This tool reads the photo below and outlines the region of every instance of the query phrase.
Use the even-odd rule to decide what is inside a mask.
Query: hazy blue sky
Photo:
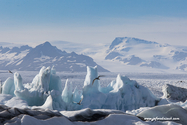
[[[161,43],[187,45],[187,0],[0,0],[0,42],[7,42],[27,44],[34,46],[45,41],[68,41],[82,43],[89,42],[110,44],[115,37],[135,37],[147,40],[155,41]]]

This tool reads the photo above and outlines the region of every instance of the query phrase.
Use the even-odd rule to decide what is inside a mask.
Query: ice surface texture
[[[6,122],[10,123],[14,123],[14,122],[18,124],[22,122],[18,119],[21,119],[24,115],[28,115],[33,117],[39,119],[43,120],[48,119],[52,117],[57,116],[57,117],[62,116],[62,114],[56,111],[46,110],[43,109],[33,110],[26,108],[22,109],[13,107],[8,107],[4,105],[0,105],[0,124],[5,124]]]
[[[124,111],[129,110],[136,109],[140,107],[153,106],[155,106],[158,100],[148,89],[138,84],[136,81],[132,80],[125,76],[118,75],[115,81],[113,81],[105,88],[100,88],[99,81],[95,80],[94,84],[92,86],[92,80],[98,76],[96,67],[92,68],[93,67],[87,67],[87,73],[83,89],[83,99],[82,104],[84,108],[88,107],[92,109],[102,109],[100,108],[109,109],[115,109]]]
[[[120,125],[124,124],[131,125],[135,125],[139,124],[146,125],[178,125],[170,121],[162,123],[158,121],[156,122],[147,121],[143,121],[137,117],[132,115],[129,115],[121,111],[113,110],[99,109],[95,109],[93,110],[88,108],[76,111],[60,111],[62,112],[47,110],[41,109],[33,110],[26,108],[21,108],[23,109],[13,107],[9,107],[2,105],[0,105],[0,124],[11,125],[62,125],[88,125],[92,124],[97,125]]]
[[[14,80],[9,78],[4,82],[2,93],[5,94],[10,94],[14,96],[18,97],[26,101],[29,106],[35,106],[32,108],[46,108],[58,110],[77,110],[85,108],[96,109],[115,109],[124,111],[129,110],[136,109],[142,107],[151,107],[157,105],[159,99],[152,94],[146,87],[139,85],[136,81],[132,80],[125,76],[118,75],[116,80],[112,81],[108,86],[104,88],[100,87],[100,83],[99,79],[94,79],[98,77],[97,66],[95,67],[87,67],[87,74],[85,79],[83,88],[82,92],[76,89],[72,91],[72,83],[69,83],[67,78],[64,89],[62,91],[62,83],[59,76],[56,75],[55,67],[49,68],[51,67],[42,67],[39,73],[33,79],[32,83],[28,83],[23,85],[21,76],[18,72],[14,73]]]
[[[183,124],[181,125],[186,125],[187,123],[186,117],[187,113],[187,110],[186,110],[180,106],[179,106],[175,104],[169,104],[167,105],[156,106],[154,107],[149,109],[142,112],[137,115],[139,117],[147,118],[151,118],[151,121],[172,121],[179,123]],[[145,118],[144,120],[146,120]],[[160,120],[159,119],[160,117]]]
[[[165,84],[167,85],[163,86],[163,90],[162,88],[164,95],[163,94],[164,98],[167,98],[173,100],[183,101],[183,102],[187,100],[187,89],[179,87],[174,86],[169,84]]]

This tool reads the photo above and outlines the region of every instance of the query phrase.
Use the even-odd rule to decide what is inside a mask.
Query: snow
[[[14,81],[15,91],[19,91],[24,90],[24,88],[22,82],[22,78],[20,74],[16,72],[15,74],[14,72]]]
[[[21,64],[23,60],[19,61],[16,65],[20,65]]]
[[[81,67],[86,67],[86,64],[82,63],[74,63],[80,66]]]
[[[14,92],[15,88],[13,78],[12,80],[9,76],[9,78],[7,78],[2,87],[2,94],[7,94],[14,95]]]
[[[14,97],[8,94],[0,94],[0,104],[5,105],[11,107],[18,107],[16,108],[24,107],[28,107],[28,105],[26,101],[21,99],[22,98],[16,97]]]
[[[110,114],[127,114],[123,112],[118,110],[114,110],[100,109],[93,109],[93,110],[89,108],[84,108],[86,109],[83,109],[75,111],[60,111],[61,114],[72,121],[92,121],[98,118],[99,118],[99,113],[101,116],[101,118],[108,116]],[[96,117],[94,118],[91,117],[94,115],[96,115]]]
[[[66,83],[64,89],[62,92],[62,97],[63,101],[67,103],[67,105],[73,101],[72,88],[72,83],[68,84],[68,80],[67,78]]]
[[[34,125],[32,124],[37,125],[53,125],[51,124],[58,125],[74,125],[74,123],[73,123],[67,119],[63,117],[55,117],[51,119],[45,120],[39,120],[33,117],[26,115],[24,115],[21,120],[21,125]]]
[[[49,95],[46,100],[44,104],[41,106],[33,106],[32,109],[42,108],[43,109],[48,109],[53,110],[53,105],[52,107],[53,102],[52,97],[53,96]]]
[[[95,117],[91,116],[94,114],[101,114],[97,116],[99,117],[102,114],[107,114],[107,112],[103,111],[97,111],[85,110],[85,112],[79,111],[81,112],[75,112],[77,113],[77,117],[73,120],[73,119],[66,117],[60,116],[56,116],[52,118],[47,118],[45,117],[49,117],[44,115],[39,119],[37,115],[41,112],[35,112],[34,117],[32,117],[29,115],[21,115],[18,117],[12,119],[10,123],[6,123],[9,125],[17,124],[20,125],[29,125],[33,124],[38,125],[49,125],[53,124],[58,125],[64,125],[62,124],[69,125],[92,125],[90,124],[99,125],[120,125],[126,123],[124,124],[137,125],[178,125],[178,124],[171,121],[160,122],[158,121],[154,122],[148,121],[143,121],[135,116],[125,114],[121,113],[108,113],[109,115],[103,119],[98,120],[89,122],[89,120],[91,120]],[[82,118],[86,120],[87,121],[78,121]],[[57,114],[58,115],[58,113],[52,113],[53,115]],[[29,111],[29,114],[33,112]],[[75,116],[76,116],[74,113],[72,114]],[[72,123],[71,119],[72,120],[74,121]],[[49,113],[48,110],[47,113]],[[40,119],[44,118],[43,119],[43,120]],[[92,119],[90,119],[91,117]],[[89,112],[90,111],[92,112]]]
[[[115,80],[112,78],[108,80],[108,85],[102,86],[102,82],[105,77],[100,77],[100,80],[93,80],[101,74],[97,72],[97,67],[87,67],[87,73],[83,83],[82,91],[77,88],[79,87],[73,87],[73,82],[65,77],[66,81],[63,90],[63,81],[58,75],[54,67],[42,67],[38,74],[36,75],[31,83],[24,84],[21,75],[21,73],[15,72],[13,79],[9,77],[4,83],[2,89],[2,94],[0,94],[0,104],[12,107],[26,108],[32,111],[37,111],[42,109],[46,109],[48,113],[50,111],[55,111],[62,114],[63,116],[56,116],[52,118],[48,116],[41,116],[47,118],[42,120],[37,117],[32,116],[27,114],[21,115],[18,117],[15,116],[12,120],[14,123],[20,124],[24,124],[31,122],[37,124],[68,124],[86,125],[89,124],[107,124],[111,125],[115,123],[116,125],[124,123],[129,124],[149,124],[154,125],[159,124],[175,124],[179,123],[186,124],[185,118],[187,111],[187,101],[181,100],[178,98],[174,98],[178,101],[168,100],[164,95],[162,98],[158,98],[162,96],[156,96],[151,92],[155,92],[151,89],[153,89],[157,91],[161,91],[159,87],[161,87],[166,84],[161,83],[162,81],[152,79],[151,84],[145,84],[145,79],[137,79],[137,81],[131,79],[125,75],[118,74]],[[146,121],[140,120],[143,118],[163,118],[161,117],[171,118],[169,117],[177,118],[177,115],[181,121],[168,120],[170,121],[161,121],[151,122],[150,120]],[[183,82],[178,82],[177,86],[183,87],[187,85]],[[175,90],[179,94],[175,96],[180,96],[181,88],[176,88]],[[80,73],[74,73],[74,78],[79,77]],[[131,77],[136,76],[136,74],[131,74]],[[150,78],[153,76],[149,75],[148,77]],[[173,84],[175,83],[169,82]],[[11,120],[7,121],[11,122]],[[177,102],[182,101],[184,102]],[[137,118],[140,117],[141,119]]]
[[[0,53],[0,58],[1,62],[3,62],[10,61],[6,63],[6,66],[8,66],[8,65],[16,63],[16,65],[19,65],[22,61],[20,59],[27,55],[29,53],[29,49],[27,49],[23,51],[18,52],[20,51],[11,52],[11,50],[5,53]]]
[[[50,59],[50,58],[51,57],[47,56],[41,54],[41,57],[38,58],[34,58],[34,62],[44,62]]]
[[[174,122],[180,123],[184,125],[187,124],[186,116],[187,114],[187,110],[186,110],[180,106],[173,104],[169,104],[167,105],[163,105],[154,107],[144,111],[138,114],[137,116],[142,117],[146,120],[146,118],[150,118],[149,120],[151,119],[153,121],[159,120],[159,118],[164,121],[164,119],[167,119],[171,121],[176,121]]]
[[[187,97],[187,89],[178,87],[168,84],[167,83],[164,87],[163,85],[163,90],[164,96],[163,94],[164,98],[170,98],[168,99],[183,101],[183,102],[186,101]]]
[[[162,72],[173,73],[186,71],[186,67],[187,59],[186,61],[187,52],[185,51],[187,47],[185,46],[180,46],[164,45],[154,42],[139,39],[130,37],[117,37],[111,44],[109,48],[107,49],[103,49],[102,52],[99,52],[94,55],[90,55],[98,64],[107,69],[108,69],[113,72],[133,72],[131,71],[140,72],[157,72],[161,73]],[[130,59],[128,58],[131,57]]]
[[[42,67],[38,74],[34,78],[32,82],[33,83],[23,84],[21,75],[17,72],[14,73],[14,80],[12,80],[9,77],[3,86],[3,94],[10,94],[14,96],[18,97],[26,101],[29,106],[35,106],[48,107],[49,109],[68,110],[77,110],[85,108],[98,109],[115,109],[124,111],[129,110],[140,108],[140,107],[155,106],[160,99],[153,95],[151,91],[143,86],[139,85],[136,81],[130,79],[126,76],[122,76],[119,74],[116,79],[116,80],[111,83],[106,87],[101,87],[99,80],[95,79],[99,76],[97,70],[97,66],[95,67],[87,67],[87,74],[85,78],[84,85],[81,93],[75,89],[74,92],[72,86],[72,82],[69,83],[67,78],[64,89],[62,91],[62,84],[60,78],[56,75],[56,71],[54,67],[50,68],[51,67]]]
[[[146,88],[140,85],[135,81],[134,80],[130,80],[128,77],[124,76],[118,75],[116,79],[116,84],[115,82],[111,83],[113,84],[112,88],[113,88],[108,94],[105,104],[105,108],[109,108],[107,107],[114,108],[115,106],[115,109],[126,111],[127,110],[137,109],[138,108],[148,106],[155,106],[156,102],[159,101],[159,98],[157,98]]]

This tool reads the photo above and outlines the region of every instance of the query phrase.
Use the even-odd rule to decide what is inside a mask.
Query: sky
[[[0,0],[0,42],[8,42],[20,44],[27,44],[34,47],[35,46],[46,41],[52,42],[53,41],[66,41],[78,43],[97,43],[110,44],[117,37],[134,37],[146,40],[153,41],[160,43],[167,43],[173,45],[187,45],[187,0]]]

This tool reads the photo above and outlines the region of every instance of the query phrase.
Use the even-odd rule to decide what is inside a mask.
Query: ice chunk
[[[100,83],[97,70],[97,66],[95,67],[87,67],[87,74],[85,79],[83,88],[82,92],[78,91],[75,87],[74,93],[72,90],[72,83],[69,83],[67,79],[63,92],[62,89],[62,85],[60,77],[56,75],[55,67],[49,68],[42,67],[39,73],[34,78],[32,82],[27,84],[22,85],[22,76],[18,73],[14,73],[14,81],[10,79],[6,80],[3,86],[3,93],[7,94],[11,94],[24,100],[28,103],[29,106],[38,106],[49,107],[50,109],[65,110],[76,110],[84,108],[99,109],[115,109],[124,111],[129,110],[136,109],[140,107],[154,106],[158,103],[159,99],[154,96],[148,89],[138,84],[136,81],[132,80],[125,76],[118,75],[115,81],[113,81],[105,88],[100,87]]]
[[[28,107],[28,105],[26,101],[21,99],[22,98],[11,96],[13,95],[5,94],[0,94],[0,104],[1,104],[11,107],[20,107],[18,108],[23,107],[21,108],[25,107]]]
[[[24,90],[24,88],[22,82],[22,78],[20,74],[16,72],[14,74],[14,80],[15,90],[17,91]]]
[[[59,112],[55,111],[48,110],[48,109],[46,110],[42,109],[32,110],[28,108],[22,108],[8,107],[4,105],[0,105],[0,112],[1,110],[0,115],[2,120],[3,119],[2,121],[1,119],[1,124],[7,124],[12,125],[14,124],[19,125],[23,123],[23,121],[22,117],[26,116],[26,115],[31,117],[31,118],[39,120],[43,120],[51,118],[55,116],[59,117],[62,116]],[[31,124],[37,123],[34,121],[31,123],[28,120],[27,123]]]
[[[41,106],[33,106],[32,109],[35,109],[40,108],[53,110],[53,105],[52,107],[53,100],[51,95],[49,95],[46,100],[44,104]]]
[[[65,116],[72,121],[94,121],[103,119],[110,114],[125,114],[124,112],[115,110],[98,109],[93,109],[93,110],[89,108],[86,108],[81,110],[75,111],[61,111],[60,113]]]
[[[46,67],[42,67],[39,73],[40,78],[39,81],[40,79],[39,83],[39,87],[44,91],[48,91],[49,89],[50,75],[50,67],[44,68]]]
[[[106,95],[103,93],[99,91],[99,81],[97,80],[96,79],[93,84],[93,80],[97,77],[98,77],[97,69],[97,65],[96,67],[87,67],[87,74],[84,82],[83,93],[83,98],[82,102],[83,108],[88,108],[95,109],[102,108],[102,107],[104,104],[106,99]]]
[[[9,94],[13,96],[15,96],[14,94],[15,86],[14,84],[14,80],[9,77],[10,78],[7,78],[2,87],[2,94]]]
[[[45,120],[40,120],[35,118],[28,115],[24,115],[21,120],[21,125],[34,125],[32,124],[37,125],[75,125],[75,124],[66,118],[64,117],[55,117]],[[78,124],[76,125],[82,125],[80,124],[82,123]]]
[[[140,107],[139,109],[129,110],[126,111],[127,114],[136,115],[145,110],[147,110],[151,108],[149,107]]]
[[[8,100],[5,104],[5,105],[10,107],[14,107],[21,108],[19,107],[23,108],[28,107],[28,105],[26,101],[21,99],[22,98],[16,97],[12,97],[12,98]]]
[[[66,83],[64,89],[62,93],[62,99],[64,103],[65,101],[64,105],[65,105],[64,109],[67,110],[76,110],[81,109],[82,105],[78,105],[77,103],[79,102],[74,102],[73,98],[74,99],[76,99],[72,97],[75,96],[76,96],[78,95],[74,95],[77,93],[74,94],[72,91],[72,83],[70,83],[72,82],[68,83],[68,79],[67,78]]]
[[[84,83],[83,91],[91,91],[89,92],[94,91],[98,91],[99,85],[99,81],[97,80],[94,81],[94,84],[93,81],[97,76],[98,78],[97,66],[93,67],[91,67],[87,66],[87,73]],[[89,89],[91,90],[86,90]],[[91,84],[93,83],[93,85]]]
[[[125,76],[118,75],[116,79],[116,83],[111,83],[114,85],[110,87],[114,88],[107,94],[107,98],[105,103],[103,106],[103,108],[112,109],[116,109],[124,111],[129,110],[137,109],[141,107],[154,106],[155,106],[160,99],[159,99],[152,94],[151,91],[143,86],[139,85],[136,81],[132,80]]]
[[[79,101],[83,98],[82,95],[82,91],[79,91],[76,86],[73,92],[73,102],[78,102],[76,103],[81,102]]]
[[[35,91],[29,91],[29,90],[25,88],[24,90],[18,91],[15,90],[14,92],[16,96],[22,98],[24,100],[26,100],[29,106],[39,106],[43,105],[46,100],[46,99],[49,95],[49,94],[45,92]]]
[[[37,90],[42,92],[43,91],[47,91],[45,92],[49,91],[49,87],[50,77],[50,70],[51,72],[50,67],[47,67],[47,68],[44,66],[43,66],[40,71],[39,74],[37,74],[34,78],[32,82],[32,84],[29,89],[32,91],[33,91]]]
[[[50,67],[44,68],[46,67],[42,67],[39,73],[39,74],[36,75],[31,84],[27,84],[25,89],[23,86],[19,86],[22,84],[18,84],[18,82],[20,83],[21,79],[20,81],[21,76],[20,75],[16,75],[16,77],[14,77],[14,80],[17,86],[18,86],[14,93],[16,96],[21,98],[27,101],[29,106],[39,106],[43,105],[49,95],[49,90],[50,74]]]
[[[54,66],[52,66],[51,70],[51,74],[57,75],[56,74],[56,70]]]
[[[62,93],[62,97],[63,101],[67,103],[68,104],[73,102],[73,98],[72,89],[72,83],[70,83],[69,85],[68,80],[67,78],[66,83],[64,89]]]
[[[148,118],[150,119],[148,120],[155,121],[159,120],[159,117],[163,122],[163,120],[172,121],[183,124],[184,125],[186,125],[187,123],[186,117],[187,113],[187,111],[180,106],[173,104],[169,104],[167,105],[157,106],[144,111],[138,114],[138,115],[136,116],[143,117],[145,121],[147,117]]]
[[[116,82],[116,80],[113,80],[110,84],[109,83],[107,87],[103,87],[103,89],[101,86],[99,90],[104,93],[109,93],[112,89],[113,91],[113,87]]]
[[[171,122],[165,122],[163,123],[158,121],[154,122],[148,121],[150,122],[147,122],[143,121],[137,117],[132,115],[128,115],[125,113],[121,111],[112,110],[100,109],[96,109],[92,110],[92,109],[87,108],[85,109],[84,109],[76,111],[61,111],[60,113],[64,115],[64,116],[77,125],[88,125],[92,124],[97,125],[121,125],[125,124],[130,125],[179,125],[169,121]]]
[[[50,78],[49,87],[49,91],[54,90],[58,90],[56,91],[62,92],[62,83],[60,77],[56,75],[56,71],[54,67],[54,65],[51,70]]]
[[[169,121],[170,122],[160,122],[158,121],[154,122],[148,121],[150,122],[144,121],[143,121],[137,117],[132,115],[128,115],[120,111],[111,110],[107,110],[97,109],[98,110],[85,109],[77,111],[61,111],[61,112],[41,109],[30,110],[29,108],[20,109],[18,108],[12,108],[2,105],[0,105],[0,115],[2,118],[1,122],[2,124],[15,125],[34,125],[52,125],[50,124],[61,125],[63,124],[68,125],[88,125],[92,124],[97,125],[123,125],[121,124],[133,125],[178,125],[173,122]]]
[[[173,100],[183,101],[183,102],[187,100],[187,89],[179,87],[174,86],[169,84],[165,84],[167,85],[163,86],[162,90],[164,94],[163,97],[166,98]]]

